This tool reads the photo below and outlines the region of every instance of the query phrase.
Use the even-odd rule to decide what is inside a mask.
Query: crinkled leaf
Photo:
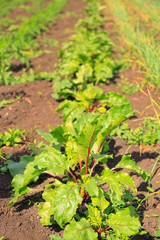
[[[85,78],[91,77],[93,72],[93,70],[90,64],[84,64],[86,65],[81,65],[81,67],[80,67],[78,72],[76,74],[77,78],[73,81],[76,83],[83,83],[85,80]]]
[[[50,132],[50,134],[51,134],[53,138],[53,142],[56,144],[63,144],[67,141],[66,140],[64,136],[65,130],[65,126],[63,125],[61,125],[59,126]]]
[[[115,175],[117,179],[119,182],[120,183],[126,188],[128,188],[128,187],[135,193],[137,192],[135,187],[135,183],[134,181],[128,173],[124,172],[119,172],[115,173]]]
[[[77,140],[72,138],[73,137],[69,137],[69,139],[66,144],[66,153],[69,159],[71,159],[73,164],[77,164],[81,158],[81,161],[85,159],[86,159],[87,152],[87,148],[83,145],[77,142]]]
[[[41,217],[41,221],[42,225],[51,225],[52,223],[50,219],[52,217],[50,216],[54,214],[53,205],[53,203],[55,195],[55,190],[52,189],[48,190],[44,192],[43,193],[43,200],[44,198],[45,202],[40,203],[39,214]]]
[[[87,192],[88,192],[91,197],[92,203],[93,205],[99,207],[101,213],[103,214],[104,210],[109,206],[109,202],[105,199],[104,192],[101,188],[98,187],[96,183],[96,179],[94,179],[93,177],[91,178],[86,182],[84,187]]]
[[[28,184],[38,179],[39,175],[47,171],[50,173],[57,174],[63,174],[65,170],[67,170],[69,167],[67,160],[66,161],[66,156],[61,154],[59,151],[51,147],[46,147],[45,151],[44,151],[38,155],[34,158],[34,161],[30,162],[26,167],[26,169],[23,175],[17,174],[14,178],[12,182],[12,184],[14,188],[14,192],[15,192],[13,200],[11,202],[13,205],[13,202],[17,201],[18,198],[23,195],[28,191],[29,191],[30,193],[31,189],[27,187]]]
[[[137,215],[134,207],[132,206],[126,208],[125,209],[117,210],[116,213],[111,213],[109,216],[108,220],[108,224],[116,233],[117,237],[126,236],[131,236],[135,234],[138,234],[141,227],[141,226],[138,215]]]
[[[98,123],[97,125],[101,126],[101,129],[97,135],[97,140],[94,145],[93,149],[94,153],[100,152],[101,149],[106,139],[115,128],[128,118],[133,115],[132,108],[133,107],[129,104],[123,104],[125,105],[116,106],[112,108],[107,111],[107,114],[103,115],[101,115],[98,119]]]
[[[34,161],[28,164],[26,169],[25,174],[29,176],[31,173],[32,169],[37,170],[44,169],[44,171],[48,171],[50,173],[57,174],[55,175],[63,174],[65,170],[68,170],[69,166],[69,164],[67,160],[65,155],[64,155],[59,151],[52,147],[46,147],[45,150],[35,157]]]
[[[115,174],[109,169],[104,169],[101,176],[101,183],[107,183],[109,185],[111,192],[111,199],[117,198],[115,199],[118,201],[122,200],[121,199],[121,197],[123,193],[121,185],[119,181],[119,179],[117,179],[116,174]]]
[[[77,185],[65,184],[67,185],[62,185],[56,189],[55,197],[54,198],[53,203],[54,217],[57,222],[60,226],[62,229],[66,223],[70,222],[72,218],[76,212],[77,208],[78,208],[78,204],[81,204],[82,200],[82,198],[79,192],[79,188]]]
[[[82,144],[86,147],[88,148],[89,147],[91,149],[97,137],[97,135],[100,129],[100,127],[96,125],[96,122],[91,123],[87,122],[86,123],[81,133],[77,138],[77,141]]]
[[[62,110],[63,110],[63,121],[67,121],[65,120],[69,117],[72,117],[73,119],[78,117],[79,115],[85,111],[86,107],[82,105],[82,106],[78,103],[79,102],[66,100],[62,102],[57,109],[57,113],[58,112]]]
[[[14,177],[12,181],[12,185],[14,188],[14,196],[12,200],[11,200],[9,204],[10,206],[14,203],[22,196],[28,192],[34,192],[34,189],[29,188],[27,185],[31,182],[33,182],[37,180],[39,175],[45,170],[42,169],[40,170],[35,170],[33,171],[32,169],[32,173],[28,176],[27,176],[24,174],[18,174]]]
[[[86,219],[83,218],[78,222],[73,219],[69,225],[67,225],[67,226],[64,233],[64,240],[97,240],[98,236],[98,235],[92,228],[90,224]]]
[[[106,95],[107,105],[111,106],[110,107],[119,105],[128,104],[129,104],[129,102],[128,100],[125,96],[121,95],[117,94],[119,93],[112,92],[108,92]]]
[[[148,176],[148,175],[147,171],[143,170],[138,166],[136,166],[135,161],[136,160],[131,159],[131,156],[129,155],[124,155],[121,160],[116,166],[116,167],[121,168],[125,168],[138,173],[144,180],[147,180]]]
[[[88,216],[90,224],[93,226],[97,229],[99,228],[100,229],[102,223],[102,219],[100,210],[98,210],[98,208],[94,206],[88,205],[87,204],[88,212]]]

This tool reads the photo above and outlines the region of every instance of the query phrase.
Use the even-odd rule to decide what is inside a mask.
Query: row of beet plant
[[[0,38],[0,84],[2,84],[6,85],[11,84],[16,81],[16,77],[13,76],[11,71],[13,58],[20,60],[22,64],[30,65],[29,60],[32,56],[33,50],[38,48],[38,43],[35,38],[36,38],[40,35],[42,31],[46,31],[48,28],[48,24],[56,19],[59,13],[64,7],[67,1],[68,0],[54,0],[42,11],[41,11],[34,15],[30,18],[23,22],[19,29],[17,31],[11,32],[5,35],[1,35]]]
[[[41,217],[41,222],[44,226],[48,225],[57,224],[62,228],[65,228],[63,236],[64,240],[96,240],[94,239],[126,240],[135,235],[143,233],[139,217],[135,208],[138,198],[133,196],[137,191],[134,180],[127,172],[118,170],[123,169],[128,169],[138,174],[146,181],[148,177],[147,172],[136,166],[134,160],[127,155],[123,156],[120,162],[111,169],[107,166],[107,161],[113,157],[108,154],[109,144],[107,140],[114,129],[135,113],[127,99],[111,91],[105,95],[102,90],[97,86],[99,82],[102,82],[113,76],[115,67],[113,60],[108,57],[112,54],[111,44],[105,33],[101,30],[102,18],[99,11],[102,9],[98,0],[90,0],[86,9],[88,17],[78,23],[77,31],[73,38],[74,40],[65,45],[60,53],[60,57],[59,69],[56,74],[57,78],[54,85],[56,99],[62,98],[66,100],[59,105],[58,111],[63,110],[63,120],[66,122],[54,129],[48,134],[39,131],[44,138],[50,142],[50,145],[45,147],[27,164],[26,169],[23,174],[17,174],[13,179],[12,184],[14,188],[14,196],[10,204],[11,205],[17,201],[20,197],[27,193],[34,193],[38,191],[43,191],[43,196],[44,202],[40,203],[39,214]],[[34,187],[30,184],[38,181],[40,174],[49,174],[54,180],[41,189]],[[61,236],[51,235],[52,240],[61,240]],[[81,39],[84,31],[83,42]]]

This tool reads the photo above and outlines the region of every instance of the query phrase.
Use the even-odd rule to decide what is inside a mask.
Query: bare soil
[[[5,155],[12,153],[12,160],[19,161],[20,156],[31,153],[28,144],[36,138],[38,143],[41,139],[34,129],[35,125],[39,129],[47,132],[49,125],[52,129],[62,123],[61,113],[56,113],[56,109],[59,103],[51,97],[53,83],[46,81],[37,81],[32,83],[27,83],[11,86],[0,86],[0,101],[3,99],[14,99],[15,102],[0,110],[0,133],[6,132],[8,128],[12,128],[16,126],[20,129],[25,129],[32,134],[25,137],[22,143],[17,147],[5,147],[1,150]],[[38,215],[38,203],[42,201],[41,192],[34,195],[28,195],[22,198],[12,207],[8,209],[8,204],[12,198],[11,194],[12,190],[11,182],[12,178],[9,173],[3,174],[0,173],[0,237],[5,236],[4,240],[15,240],[19,239],[26,240],[48,240],[50,234],[63,235],[63,231],[55,225],[51,227],[43,227],[40,222],[40,218]],[[78,14],[78,17],[68,17],[57,19],[47,32],[44,33],[39,40],[40,44],[43,38],[54,38],[61,43],[52,49],[50,46],[46,47],[53,51],[49,54],[44,54],[35,59],[31,60],[33,68],[37,71],[54,71],[53,65],[58,61],[58,52],[62,43],[69,38],[70,34],[65,31],[67,29],[73,30],[78,18],[83,17],[82,12],[85,5],[81,0],[69,0],[62,14],[73,11]],[[151,240],[156,238],[152,237],[154,232],[157,228],[158,218],[154,217],[154,214],[160,216],[160,194],[152,196],[145,202],[140,210],[140,215],[144,229],[148,233],[144,236],[137,236],[133,240]],[[137,165],[150,172],[158,155],[145,146],[142,147],[141,155],[139,146],[133,145],[128,151],[136,161]],[[131,95],[125,95],[129,100],[134,108],[139,111],[135,117],[140,118],[150,115],[154,116],[154,112],[152,108],[147,108],[150,104],[150,99],[146,88],[145,90]],[[126,153],[128,146],[125,141],[115,138],[110,142],[110,152],[115,157],[106,164],[112,168],[120,160],[122,155]],[[109,84],[101,86],[106,94],[109,91],[114,91],[121,94],[121,90],[117,85],[120,81],[120,75],[117,75]],[[138,190],[137,195],[142,199],[147,192],[146,185],[139,176],[135,175],[133,177],[136,183]],[[160,182],[160,162],[158,162],[150,185],[156,190],[159,190]],[[130,69],[123,72],[124,77],[128,77],[131,82],[138,81],[143,75],[134,69]],[[154,89],[150,89],[152,97],[160,106],[160,100],[159,93]],[[141,124],[139,121],[134,121],[135,119],[128,120],[130,126],[135,128]],[[39,183],[42,187],[46,182],[50,182],[52,178],[47,178],[43,176]],[[106,30],[111,29],[110,21],[104,26]],[[156,150],[160,151],[160,145],[153,146]],[[3,164],[4,159],[0,159],[0,164]],[[22,96],[18,101],[16,98],[17,96]],[[40,48],[44,49],[43,44]],[[106,167],[103,164],[102,168]],[[115,37],[113,33],[113,39]]]

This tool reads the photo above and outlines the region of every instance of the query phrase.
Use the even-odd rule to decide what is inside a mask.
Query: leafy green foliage
[[[113,213],[110,214],[108,220],[109,224],[113,229],[115,232],[117,237],[119,237],[119,239],[123,239],[125,232],[125,236],[128,237],[132,235],[134,235],[135,232],[139,232],[140,226],[139,218],[136,212],[134,207],[132,206],[129,207],[115,211],[117,212],[113,214]]]
[[[142,22],[140,21],[138,22],[134,19],[139,19],[139,15],[132,14],[134,10],[133,4],[131,3],[136,1],[130,1],[124,2],[120,0],[105,0],[106,3],[110,9],[112,14],[117,20],[122,38],[132,54],[134,60],[140,68],[145,73],[147,82],[149,82],[156,87],[160,88],[160,84],[159,80],[160,76],[159,68],[160,70],[159,53],[159,44],[156,37],[153,37],[153,33],[156,29],[148,26],[148,24],[143,24],[143,28],[141,28]],[[150,1],[146,8],[147,9],[152,12],[152,6],[153,1]],[[129,7],[127,9],[126,7],[129,3]],[[145,20],[144,19],[141,14],[141,19]],[[143,7],[140,8],[143,9]],[[158,31],[159,33],[159,28]]]
[[[5,164],[10,173],[13,177],[17,175],[18,174],[23,174],[26,167],[29,162],[33,161],[33,157],[29,155],[25,155],[21,157],[19,162],[14,162],[14,161],[10,159],[6,161],[5,160]]]
[[[125,123],[121,126],[118,127],[115,131],[116,135],[120,138],[128,142],[128,144],[134,144],[143,145],[141,144],[150,145],[155,144],[159,142],[160,140],[160,127],[158,119],[157,119],[149,117],[142,122],[143,126],[136,128],[134,131],[131,127],[130,129],[127,123]]]
[[[17,7],[18,5],[23,4],[29,1],[30,0],[12,0],[8,5],[8,1],[7,3],[6,0],[1,0],[1,8],[0,17],[2,17],[9,14],[11,10]]]
[[[120,78],[122,78],[121,83],[118,84],[118,85],[122,90],[122,92],[129,95],[133,94],[137,92],[139,92],[140,89],[138,85],[136,84],[130,83],[128,79],[123,77]]]
[[[80,116],[82,112],[93,112],[106,113],[107,111],[107,107],[117,106],[120,105],[125,104],[129,104],[129,102],[124,96],[117,94],[113,92],[108,92],[107,94],[103,94],[103,90],[101,88],[93,86],[93,84],[88,84],[85,90],[82,91],[78,91],[64,90],[65,95],[67,96],[67,95],[74,98],[76,100],[66,100],[60,103],[57,109],[57,112],[63,110],[63,121],[67,121],[66,120],[70,115],[74,118]]]
[[[0,134],[0,147],[5,146],[15,146],[19,144],[22,140],[23,137],[25,133],[25,130],[21,130],[14,128],[12,129],[7,129],[10,131],[3,133],[5,134]]]
[[[64,239],[73,239],[73,237],[77,239],[97,239],[98,235],[104,235],[115,236],[119,237],[124,236],[126,240],[131,235],[139,233],[141,226],[134,207],[132,206],[132,199],[134,199],[131,194],[126,194],[129,189],[136,193],[135,183],[128,173],[120,172],[113,173],[109,168],[104,169],[100,177],[95,174],[95,165],[106,162],[110,156],[105,153],[108,146],[106,140],[111,132],[122,122],[128,118],[133,114],[131,105],[126,103],[122,105],[111,107],[106,114],[92,113],[82,113],[80,118],[72,120],[71,117],[67,119],[66,124],[59,126],[50,132],[50,136],[46,135],[48,140],[56,145],[51,146],[47,146],[31,161],[27,164],[26,169],[23,174],[17,174],[13,179],[12,184],[14,188],[14,197],[10,203],[10,206],[22,196],[28,192],[34,192],[39,190],[29,187],[31,182],[35,182],[42,173],[48,174],[54,178],[54,182],[46,185],[43,195],[44,202],[40,203],[39,213],[43,225],[51,225],[55,220],[62,229],[67,223],[64,233]],[[115,168],[123,167],[137,172],[142,175],[143,170],[135,166],[129,155],[126,161],[122,160]],[[107,192],[101,187],[105,182],[109,187]],[[51,235],[51,239],[60,239],[60,237]],[[123,227],[119,228],[119,222],[123,223]]]
[[[29,67],[29,63],[28,59],[33,56],[33,48],[35,51],[38,47],[38,42],[34,39],[41,34],[41,32],[47,30],[48,24],[50,22],[55,20],[58,14],[64,6],[66,4],[67,0],[56,0],[52,2],[44,9],[45,10],[39,12],[29,19],[23,22],[19,29],[17,31],[11,32],[5,35],[1,35],[0,38],[0,74],[1,72],[0,80],[0,84],[4,84],[6,85],[13,82],[12,81],[16,78],[11,74],[10,68],[11,70],[12,64],[12,59],[13,57],[20,60],[23,64],[25,64]]]
[[[2,99],[4,100],[0,101],[0,108],[3,108],[7,105],[11,104],[13,101],[14,100],[10,100]]]
[[[72,37],[71,41],[64,45],[61,50],[59,54],[59,63],[55,74],[54,83],[54,92],[53,97],[59,100],[62,96],[66,99],[67,94],[65,93],[66,89],[73,90],[71,91],[80,90],[84,90],[88,83],[92,83],[96,85],[101,82],[106,82],[112,78],[118,67],[110,57],[113,52],[112,48],[113,44],[112,43],[106,34],[106,32],[102,30],[101,26],[102,22],[102,18],[100,15],[101,8],[99,2],[95,2],[87,6],[86,12],[89,17],[84,20],[79,21],[76,28],[76,33]]]
[[[160,238],[160,220],[158,220],[158,230],[154,232],[154,237]]]

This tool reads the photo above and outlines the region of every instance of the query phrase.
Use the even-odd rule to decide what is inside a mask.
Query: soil
[[[55,113],[59,103],[51,95],[53,91],[53,83],[46,81],[37,81],[32,83],[27,83],[11,86],[0,86],[0,101],[3,99],[12,99],[15,101],[10,105],[8,105],[4,108],[0,109],[0,133],[6,132],[8,128],[12,128],[16,126],[20,129],[25,129],[30,133],[24,138],[22,143],[16,147],[3,147],[2,151],[6,157],[11,152],[13,161],[19,161],[20,156],[31,153],[28,145],[37,138],[37,142],[43,141],[34,128],[35,126],[42,131],[48,132],[48,125],[52,129],[62,123],[62,118],[61,113]],[[40,222],[40,218],[38,215],[38,203],[42,201],[41,192],[23,197],[12,207],[8,209],[8,204],[12,198],[11,194],[12,190],[11,184],[12,178],[10,173],[0,174],[0,237],[5,236],[5,240],[31,240],[48,240],[50,234],[63,235],[63,230],[54,225],[50,227],[43,227]],[[63,42],[66,42],[70,35],[65,29],[73,30],[78,19],[83,17],[82,11],[86,4],[80,0],[69,0],[62,13],[64,15],[68,12],[74,12],[79,15],[76,17],[67,17],[58,19],[38,40],[40,44],[44,38],[53,38],[59,41],[59,45],[55,47],[40,45],[41,49],[49,49],[53,52],[49,54],[44,54],[35,59],[31,60],[33,68],[37,71],[54,71],[53,65],[58,61],[58,52]],[[140,146],[132,145],[128,151],[128,146],[124,140],[113,138],[110,144],[110,152],[115,157],[106,164],[110,167],[114,167],[125,153],[128,152],[135,160],[137,165],[150,172],[158,155],[145,146],[142,146],[142,152],[140,152]],[[152,237],[154,232],[157,228],[158,217],[154,217],[155,214],[160,216],[160,194],[152,196],[145,202],[140,210],[140,215],[144,229],[147,233],[146,235],[133,238],[135,240],[151,240],[156,238]],[[147,89],[131,95],[125,95],[129,100],[133,107],[139,111],[133,119],[128,120],[129,125],[135,128],[142,123],[134,120],[150,115],[153,116],[155,115],[153,108],[147,108],[151,104]],[[105,93],[112,91],[122,94],[122,90],[117,86],[120,81],[120,75],[117,75],[109,84],[101,86]],[[141,78],[143,78],[143,74],[132,68],[121,73],[121,74],[132,82],[137,81]],[[138,175],[133,175],[138,191],[137,195],[142,199],[147,193],[146,185]],[[158,191],[160,180],[160,162],[158,162],[151,183],[152,188]],[[160,101],[159,92],[154,89],[150,89],[150,92],[155,101],[160,105]],[[43,176],[39,183],[42,186],[53,179]],[[104,27],[106,30],[110,30],[115,22],[111,21],[106,23]],[[154,148],[160,152],[160,145],[155,145]],[[0,158],[0,164],[3,164],[4,159]],[[112,39],[115,40],[115,34],[112,33]],[[21,99],[16,99],[18,95]],[[102,168],[107,167],[103,164]]]

